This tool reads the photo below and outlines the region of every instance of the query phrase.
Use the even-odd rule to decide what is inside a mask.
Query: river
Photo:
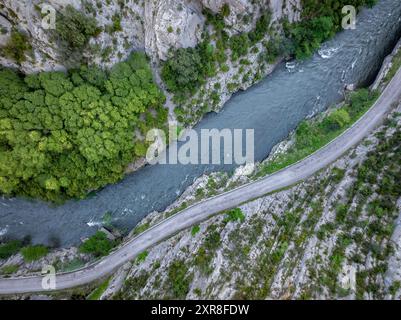
[[[298,62],[290,69],[284,64],[279,65],[273,73],[246,91],[235,94],[226,104],[220,113],[209,113],[195,128],[196,130],[216,128],[243,129],[253,128],[255,132],[255,159],[259,161],[267,157],[274,145],[286,138],[302,119],[324,110],[331,105],[342,100],[344,96],[344,88],[346,84],[368,85],[375,77],[385,56],[391,51],[401,32],[401,2],[397,0],[382,0],[372,9],[365,9],[359,14],[356,29],[343,31],[324,44],[317,54],[305,61]],[[154,210],[163,210],[175,200],[198,177],[205,173],[216,171],[230,171],[234,169],[233,165],[179,165],[148,166],[128,176],[121,182],[106,187],[88,199],[76,201],[69,201],[62,205],[58,206],[43,202],[18,198],[0,198],[0,237],[21,238],[29,235],[34,243],[48,244],[56,240],[62,247],[79,243],[81,238],[86,237],[97,231],[106,212],[112,212],[112,223],[126,231],[133,228],[141,219]]]

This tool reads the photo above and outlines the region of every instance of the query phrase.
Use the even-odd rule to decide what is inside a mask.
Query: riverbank
[[[391,97],[387,96],[382,96],[377,104],[375,104],[376,109],[375,110],[371,109],[369,112],[369,117],[366,117],[365,116],[364,122],[368,122],[369,124],[367,127],[361,120],[358,124],[358,125],[351,129],[347,133],[349,134],[343,134],[341,137],[343,140],[351,137],[354,139],[359,139],[358,136],[363,137],[363,133],[360,132],[352,132],[352,129],[355,131],[356,130],[362,130],[363,132],[362,128],[365,130],[369,130],[377,125],[378,121],[380,121],[381,117],[385,115],[386,114],[386,110],[390,110],[390,105],[386,105],[386,103],[389,104],[395,99],[394,92],[392,92],[388,87],[387,89],[390,90],[389,95],[391,92]],[[112,259],[114,255],[118,255],[120,257],[125,257],[125,254],[123,252],[119,252],[124,250],[124,246],[118,250],[106,259]],[[320,167],[324,168],[325,163],[329,164],[331,162],[329,156],[329,159],[321,159],[320,163],[319,160],[317,166]],[[352,146],[353,142],[348,140],[344,140],[347,142],[345,144],[341,144],[343,148],[347,148],[347,145]],[[339,151],[336,144],[332,144],[328,146],[326,148],[328,151],[332,145],[335,149],[335,153],[338,153]],[[241,221],[245,218],[242,214],[242,217],[237,215],[233,215],[231,219],[237,220],[237,216]],[[163,223],[153,228],[154,232],[158,232],[159,238],[160,236],[160,231],[156,231],[157,228],[162,226],[163,224]],[[141,260],[137,262],[139,262],[146,259],[146,258],[148,254],[147,253],[145,254],[141,254]],[[140,236],[128,242],[132,243],[136,240],[141,238],[142,234]],[[99,271],[96,275],[100,277],[101,277],[103,273]],[[191,223],[188,219],[187,217],[185,221],[185,224]],[[117,260],[112,262],[113,264],[118,263]],[[399,93],[396,92],[396,95],[399,99]],[[96,265],[94,265],[90,268],[96,268]],[[157,239],[151,238],[154,239],[152,240],[157,242]],[[398,89],[397,84],[398,86],[397,81],[395,85]],[[370,117],[375,117],[373,121]],[[172,221],[175,219],[170,219],[168,220]],[[139,246],[135,248],[139,250]],[[199,230],[195,232],[194,231],[195,235]],[[27,287],[23,290],[28,290]],[[213,213],[214,212],[210,212],[209,215]],[[400,77],[398,72],[397,76]],[[308,174],[303,171],[304,173],[302,174]],[[391,89],[394,89],[394,85],[393,83],[393,88]],[[324,153],[323,149],[321,153]],[[336,159],[337,156],[332,159]],[[265,194],[268,191],[264,191]],[[125,248],[127,248],[127,245],[125,245]],[[68,277],[68,274],[64,276]],[[396,81],[394,80],[394,78],[392,82]],[[387,100],[390,99],[390,102]],[[316,155],[318,157],[317,152]],[[309,177],[308,175],[305,177]],[[260,191],[260,187],[258,190]],[[176,216],[180,216],[180,214]],[[193,218],[191,214],[192,220]],[[24,281],[28,281],[26,280],[24,279]],[[168,224],[167,220],[166,223]],[[396,80],[399,81],[399,79]],[[381,106],[381,108],[378,107]],[[358,141],[360,140],[355,140]],[[308,161],[303,161],[306,162]],[[227,195],[229,194],[228,192]]]
[[[225,214],[216,216],[190,229],[184,230],[173,237],[142,253],[130,267],[126,266],[116,273],[116,276],[106,281],[110,286],[108,291],[101,284],[102,292],[98,297],[107,298],[117,293],[125,282],[124,288],[116,298],[129,299],[179,297],[184,293],[189,299],[212,298],[228,299],[241,296],[251,298],[258,294],[269,294],[272,299],[287,296],[290,284],[296,279],[295,292],[291,290],[293,298],[353,298],[358,297],[363,299],[386,297],[391,300],[400,294],[398,285],[400,274],[396,271],[398,250],[389,256],[370,258],[365,254],[359,254],[359,248],[367,239],[358,239],[356,245],[347,244],[351,249],[341,253],[342,262],[333,276],[330,265],[318,258],[339,254],[337,248],[343,232],[352,232],[335,217],[341,214],[341,202],[347,201],[350,189],[355,185],[357,174],[379,146],[392,146],[384,141],[393,137],[393,142],[400,141],[394,136],[401,124],[400,107],[389,116],[389,121],[370,135],[359,146],[315,176],[294,187],[250,202],[240,206],[240,214]],[[246,269],[248,275],[258,268],[259,255],[263,253],[259,246],[264,245],[282,248],[283,239],[288,239],[285,247],[286,253],[280,256],[280,260],[259,265],[274,267],[275,277],[269,277],[269,290],[247,292],[245,286],[240,289],[245,291],[238,292],[238,280],[252,281],[253,277],[242,278],[240,270]],[[372,292],[359,282],[355,288],[346,285],[354,269],[370,283],[377,282],[382,273],[367,273],[363,270],[374,270],[374,266],[388,258],[392,261],[385,283],[381,282],[377,291]],[[315,270],[320,270],[329,276],[328,291],[324,291],[315,296],[316,291],[310,287],[318,285],[309,268],[313,261]],[[263,245],[263,239],[278,236],[274,229],[287,224],[292,221],[280,222],[280,217],[290,219],[293,213],[297,219],[293,236],[278,233],[279,238]],[[180,270],[185,266],[187,278],[182,292],[170,291],[169,284],[178,281],[170,271],[173,265]],[[360,213],[362,221],[358,224],[367,227],[373,232],[368,239],[380,242],[381,235],[374,228],[374,221],[371,214]],[[383,226],[380,232],[391,228],[391,221],[381,215],[380,220]],[[353,254],[358,254],[358,261],[367,259],[368,264],[358,266],[358,262],[353,261]],[[228,272],[232,276],[228,278],[221,272],[235,267],[238,272]],[[205,248],[210,259],[202,260],[200,255]],[[381,183],[374,184],[368,189],[379,190]],[[374,197],[369,197],[368,203],[373,203],[378,194],[373,192]],[[383,247],[390,246],[391,242],[385,241]],[[336,289],[337,280],[342,289]],[[210,247],[211,239],[217,244]],[[367,210],[371,207],[366,205],[363,210]],[[383,157],[388,158],[388,154],[384,152]],[[357,203],[361,200],[351,198]],[[128,282],[124,280],[128,273]],[[236,254],[227,256],[231,252]],[[145,286],[143,279],[147,279]]]
[[[331,52],[321,56],[317,54],[310,59],[298,63],[289,71],[282,64],[266,79],[242,93],[235,95],[219,114],[209,114],[194,129],[199,130],[213,128],[255,128],[255,151],[258,162],[265,159],[273,146],[287,137],[289,132],[295,129],[299,122],[306,117],[321,111],[341,100],[345,85],[369,82],[377,72],[385,55],[392,49],[394,39],[400,30],[398,22],[400,8],[391,1],[380,1],[380,6],[369,10],[362,10],[357,30],[342,32],[322,46],[322,52]],[[23,199],[1,199],[0,222],[7,230],[8,237],[21,238],[27,235],[31,235],[33,243],[47,243],[52,236],[59,236],[59,242],[63,247],[79,243],[80,239],[93,235],[102,223],[106,212],[110,213],[112,223],[126,231],[133,228],[144,216],[153,211],[162,211],[175,200],[198,176],[215,171],[232,171],[235,167],[201,166],[157,166],[147,167],[127,177],[120,183],[105,188],[90,198],[80,201],[70,201],[61,206],[53,207],[39,201],[27,201]]]
[[[385,124],[376,130],[354,149],[312,177],[297,185],[238,206],[239,214],[234,214],[230,211],[213,217],[175,235],[171,238],[147,250],[147,259],[139,264],[132,264],[125,281],[120,281],[120,289],[106,293],[102,298],[129,299],[340,299],[399,299],[401,293],[400,250],[399,216],[401,211],[399,194],[390,200],[391,211],[381,211],[382,197],[386,197],[384,178],[396,174],[400,164],[398,158],[389,156],[384,146],[399,150],[399,136],[401,123],[399,105]],[[379,154],[376,164],[381,170],[377,170],[372,164]],[[396,175],[390,184],[396,189]],[[382,168],[390,163],[391,171]],[[177,273],[186,275],[181,278],[176,277]]]
[[[362,117],[367,110],[373,105],[379,95],[378,91],[382,92],[391,79],[387,75],[394,75],[399,67],[399,60],[401,56],[401,39],[392,52],[384,61],[382,67],[370,89],[371,94],[367,93],[369,89],[360,89],[346,94],[351,97],[361,105],[349,105],[345,101],[331,107],[324,112],[306,120],[284,140],[275,146],[267,159],[252,166],[239,167],[233,173],[217,172],[203,176],[198,179],[183,193],[181,197],[163,212],[153,212],[137,225],[130,235],[135,235],[193,204],[197,203],[209,197],[218,195],[266,176],[272,174],[309,156],[340,135]],[[352,119],[348,114],[348,110],[354,107],[358,111],[353,114]],[[334,129],[327,130],[327,126],[334,125]],[[346,111],[341,117],[341,110]],[[316,130],[320,136],[316,135]],[[333,118],[337,121],[332,122]],[[312,145],[309,141],[313,141]]]

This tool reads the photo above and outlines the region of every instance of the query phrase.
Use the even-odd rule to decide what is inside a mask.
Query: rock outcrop
[[[271,14],[272,21],[279,21],[286,16],[291,21],[299,19],[300,5],[300,0],[275,0],[256,2],[249,0],[118,0],[56,0],[52,1],[32,0],[2,0],[0,4],[0,48],[6,46],[10,39],[12,32],[16,30],[25,34],[29,42],[31,49],[25,53],[24,61],[17,62],[3,54],[0,57],[0,65],[16,68],[25,73],[65,69],[69,67],[63,56],[63,49],[53,30],[49,30],[43,23],[52,11],[61,14],[66,6],[70,5],[90,17],[94,17],[100,30],[98,34],[90,39],[89,43],[81,53],[87,62],[97,64],[104,67],[109,67],[124,59],[134,50],[144,50],[154,62],[167,59],[169,48],[194,47],[201,39],[205,24],[206,18],[203,13],[205,8],[214,13],[219,13],[226,3],[229,8],[229,13],[224,18],[231,34],[250,31],[261,14],[269,10]],[[113,29],[114,17],[118,17],[118,28]]]

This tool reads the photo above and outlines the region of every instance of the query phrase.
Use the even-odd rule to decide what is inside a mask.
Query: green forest
[[[67,73],[59,72],[49,72],[24,76],[8,69],[0,70],[0,192],[7,195],[23,195],[53,201],[62,201],[68,198],[82,198],[89,192],[115,182],[122,178],[127,165],[145,154],[147,147],[143,139],[147,131],[152,128],[165,128],[167,119],[167,111],[164,107],[165,97],[153,80],[152,74],[145,55],[141,53],[134,53],[127,61],[117,64],[109,71],[104,71],[98,68],[85,66]]]

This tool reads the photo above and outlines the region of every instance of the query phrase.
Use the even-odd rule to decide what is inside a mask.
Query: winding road
[[[401,68],[396,74],[373,106],[350,128],[334,140],[308,157],[297,163],[273,174],[220,195],[207,199],[188,208],[162,221],[136,237],[130,240],[106,257],[86,267],[72,272],[56,274],[56,290],[62,290],[84,285],[106,276],[112,273],[125,263],[133,259],[141,252],[183,230],[201,222],[222,211],[235,207],[243,203],[300,182],[327,166],[357,144],[380,124],[391,110],[394,103],[398,103],[401,98]],[[10,278],[0,279],[0,294],[5,295],[23,293],[44,292],[49,291],[42,287],[43,276],[34,276],[30,277]]]

